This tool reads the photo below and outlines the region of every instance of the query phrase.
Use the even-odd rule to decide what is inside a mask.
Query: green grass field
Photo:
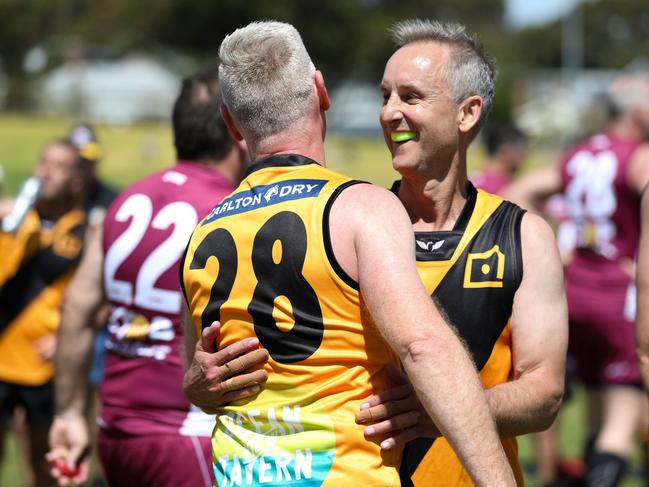
[[[172,165],[174,158],[171,132],[168,124],[153,123],[128,126],[99,125],[96,129],[105,153],[105,157],[99,168],[100,175],[117,188],[123,188],[137,179],[158,169]],[[5,195],[14,195],[21,181],[30,175],[41,150],[47,141],[64,136],[72,120],[28,117],[22,115],[0,114],[0,163],[5,169]],[[391,168],[389,155],[380,139],[351,139],[331,135],[326,143],[328,166],[357,178],[388,186],[398,176]],[[584,435],[585,402],[583,393],[578,389],[574,399],[563,407],[560,431],[561,454],[568,457],[577,457],[581,451]],[[23,487],[14,441],[10,441],[6,459],[0,471],[0,487]],[[533,146],[527,170],[554,161],[559,147],[544,148]],[[530,437],[523,437],[520,441],[520,459],[527,471],[531,471],[534,463],[534,454]],[[470,154],[470,169],[477,167],[485,156],[477,144]],[[636,479],[628,479],[623,487],[638,487],[642,484]],[[536,485],[532,476],[528,474],[528,486]]]

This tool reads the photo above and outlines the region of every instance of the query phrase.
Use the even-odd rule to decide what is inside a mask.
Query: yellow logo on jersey
[[[76,258],[80,254],[82,246],[82,242],[80,238],[74,235],[68,234],[63,234],[54,239],[52,246],[54,253],[70,260]]]
[[[501,252],[498,245],[494,245],[490,250],[479,253],[469,253],[466,264],[464,278],[464,288],[502,288],[503,284],[505,261],[505,254]]]

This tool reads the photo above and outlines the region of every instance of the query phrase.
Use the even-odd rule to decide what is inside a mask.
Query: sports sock
[[[618,485],[626,473],[628,467],[628,463],[626,459],[617,455],[611,453],[601,452],[593,450],[587,463],[587,470],[585,478],[585,485],[589,487],[614,487]]]

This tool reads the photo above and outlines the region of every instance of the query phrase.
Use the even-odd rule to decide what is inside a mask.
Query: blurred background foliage
[[[417,16],[460,21],[477,34],[501,65],[500,88],[507,92],[513,79],[526,69],[557,68],[562,66],[562,29],[566,20],[559,20],[537,27],[514,29],[505,20],[503,0],[323,0],[316,3],[299,0],[252,1],[222,0],[209,2],[202,0],[0,0],[0,58],[9,81],[6,104],[9,109],[29,109],[32,101],[30,86],[35,77],[24,69],[26,56],[36,47],[46,54],[47,63],[42,69],[51,68],[72,57],[116,58],[135,51],[153,54],[184,74],[215,57],[218,45],[225,34],[253,20],[271,18],[291,22],[299,29],[310,52],[332,87],[348,77],[363,81],[377,79],[392,48],[386,29],[396,20]],[[583,68],[612,69],[624,66],[639,55],[649,56],[649,12],[646,2],[635,0],[600,0],[577,3],[574,14],[578,16],[576,27],[583,29],[582,43],[589,47],[583,56]],[[506,117],[510,108],[507,98],[503,97],[496,108],[496,116]]]

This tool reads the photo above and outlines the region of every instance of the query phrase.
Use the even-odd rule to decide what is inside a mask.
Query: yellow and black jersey
[[[511,375],[511,337],[509,325],[515,293],[522,279],[522,256],[520,236],[520,226],[524,210],[496,196],[477,189],[467,183],[467,202],[452,231],[426,232],[415,232],[415,240],[418,272],[434,301],[456,328],[471,354],[479,371],[483,385],[488,388],[507,381]],[[409,443],[405,449],[401,469],[402,485],[428,486],[433,485],[456,486],[469,486],[473,483],[444,437],[435,440],[419,439]],[[517,446],[515,438],[503,438],[503,445],[519,485],[524,483],[517,457]]]
[[[84,213],[79,210],[72,210],[54,222],[42,221],[36,211],[31,211],[15,234],[0,232],[0,253],[1,257],[0,274],[0,381],[28,385],[41,385],[51,379],[53,372],[51,363],[42,361],[36,352],[35,341],[57,330],[60,319],[60,307],[63,293],[80,258],[85,221]]]
[[[372,324],[362,322],[358,287],[337,264],[331,248],[328,217],[331,204],[342,190],[355,182],[299,155],[277,155],[258,162],[237,189],[214,208],[193,233],[184,261],[181,279],[197,331],[218,319],[222,322],[220,347],[256,335],[271,356],[268,365],[269,379],[256,397],[222,408],[213,436],[213,461],[218,485],[316,485],[340,487],[353,479],[361,485],[390,486],[399,484],[400,449],[382,454],[377,444],[365,440],[362,427],[353,420],[364,399],[391,386],[384,365],[399,361]]]

